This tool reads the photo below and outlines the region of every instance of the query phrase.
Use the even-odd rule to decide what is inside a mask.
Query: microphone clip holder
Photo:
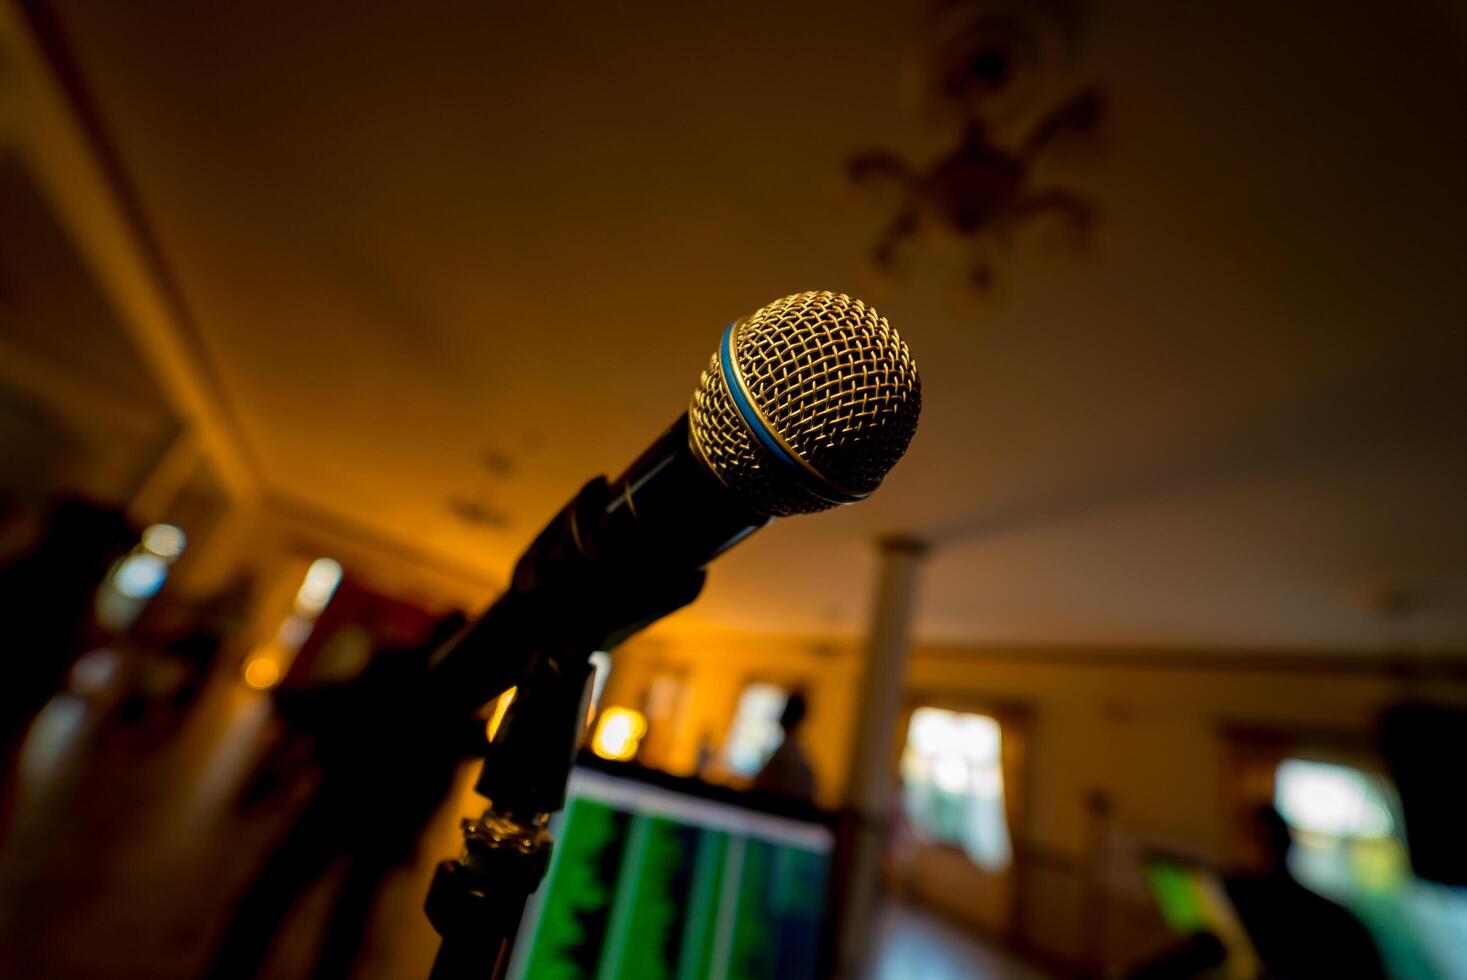
[[[586,715],[594,668],[584,656],[572,654],[563,659],[537,655],[515,689],[515,696],[490,744],[474,790],[489,802],[481,817],[462,820],[463,847],[458,858],[438,865],[425,904],[427,915],[443,939],[431,976],[435,980],[476,980],[503,977],[525,906],[547,872],[553,844],[548,825],[552,814],[563,806],[567,783]]]
[[[700,567],[670,571],[653,563],[598,560],[605,523],[587,517],[604,514],[611,489],[605,479],[592,480],[537,538],[517,566],[511,593],[518,591],[531,615],[516,617],[514,635],[495,635],[472,629],[457,641],[484,644],[483,656],[493,656],[497,644],[531,652],[514,686],[515,696],[487,748],[475,791],[489,802],[481,817],[462,821],[463,845],[459,858],[438,865],[424,907],[442,940],[430,980],[499,980],[506,974],[525,906],[546,875],[554,845],[549,827],[552,815],[563,807],[570,775],[588,718],[594,670],[590,654],[614,645],[636,629],[691,602],[701,589],[705,574]]]

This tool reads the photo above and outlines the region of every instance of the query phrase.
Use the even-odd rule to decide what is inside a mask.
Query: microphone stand
[[[480,818],[462,821],[463,847],[458,858],[438,865],[424,906],[442,939],[430,980],[499,980],[506,974],[525,905],[546,874],[553,843],[548,827],[551,816],[564,805],[567,783],[587,718],[594,669],[588,657],[697,598],[705,577],[704,569],[674,563],[671,570],[652,553],[619,550],[615,524],[616,492],[604,478],[596,478],[553,519],[518,562],[511,588],[481,619],[437,654],[429,679],[437,689],[431,702],[450,710],[478,706],[515,683],[518,691],[489,747],[475,790],[489,801]]]
[[[507,971],[515,935],[529,896],[538,888],[547,870],[553,842],[547,829],[550,816],[564,805],[565,789],[587,712],[593,672],[587,652],[572,650],[556,656],[537,654],[517,688],[517,694],[488,749],[475,789],[489,804],[479,818],[462,820],[463,846],[459,858],[438,865],[426,901],[427,915],[442,939],[430,980],[499,980]]]

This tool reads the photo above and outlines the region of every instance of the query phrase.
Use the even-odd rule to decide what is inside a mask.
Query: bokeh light
[[[647,723],[643,714],[636,710],[620,707],[610,707],[602,713],[592,740],[592,751],[601,758],[617,761],[627,761],[635,757],[641,740],[647,730]]]
[[[309,568],[304,580],[297,593],[295,604],[295,611],[304,617],[313,618],[325,608],[340,583],[343,573],[342,566],[334,559],[323,557],[315,560]]]
[[[268,690],[277,684],[280,679],[281,673],[280,665],[273,658],[262,656],[255,656],[246,663],[243,672],[243,678],[246,685],[255,690]]]
[[[172,524],[158,523],[150,526],[144,531],[141,539],[143,548],[156,555],[171,562],[181,556],[187,544],[187,537],[184,531]]]

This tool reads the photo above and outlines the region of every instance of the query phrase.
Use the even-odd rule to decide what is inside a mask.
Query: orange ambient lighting
[[[281,672],[279,664],[275,660],[268,657],[259,656],[251,659],[244,667],[243,676],[246,685],[253,689],[262,691],[271,688],[279,681]]]
[[[612,706],[602,713],[592,740],[592,750],[601,758],[617,761],[627,761],[635,757],[641,739],[647,730],[647,722],[642,713],[632,709]]]

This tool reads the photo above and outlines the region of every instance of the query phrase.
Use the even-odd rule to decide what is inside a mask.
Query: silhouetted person
[[[1199,977],[1220,975],[1214,972],[1227,961],[1228,953],[1223,943],[1211,932],[1199,931],[1165,953],[1128,974],[1130,980],[1192,980]]]
[[[754,790],[808,801],[813,799],[815,786],[813,772],[797,737],[807,713],[806,697],[798,691],[789,696],[780,718],[780,725],[783,731],[782,741],[755,777],[753,785]]]
[[[238,634],[246,617],[253,589],[252,583],[247,576],[239,575],[211,596],[196,604],[188,615],[189,626],[165,642],[164,648],[184,669],[184,676],[173,696],[174,708],[187,708],[197,701],[222,651]]]
[[[471,718],[444,719],[420,698],[430,655],[466,623],[462,614],[452,614],[435,625],[429,642],[420,647],[381,650],[358,679],[343,684],[280,695],[280,710],[290,723],[317,731],[320,786],[293,827],[269,857],[238,904],[207,975],[215,978],[256,976],[275,935],[294,902],[340,858],[348,861],[348,869],[335,900],[313,977],[345,978],[355,961],[374,898],[387,874],[411,857],[417,838],[452,786],[458,763],[483,742],[483,722]]]
[[[1258,868],[1228,878],[1224,884],[1265,970],[1265,975],[1272,980],[1303,980],[1307,978],[1348,978],[1366,980],[1385,976],[1374,942],[1362,924],[1347,910],[1298,883],[1287,871],[1287,858],[1293,842],[1287,824],[1272,806],[1262,806],[1252,814],[1250,824]]]
[[[72,665],[90,637],[94,626],[93,607],[96,591],[112,564],[136,544],[137,536],[120,512],[80,500],[64,500],[56,506],[44,533],[34,548],[0,570],[0,661],[4,672],[0,682],[0,835],[4,831],[19,753],[29,726],[46,703],[64,686]]]

